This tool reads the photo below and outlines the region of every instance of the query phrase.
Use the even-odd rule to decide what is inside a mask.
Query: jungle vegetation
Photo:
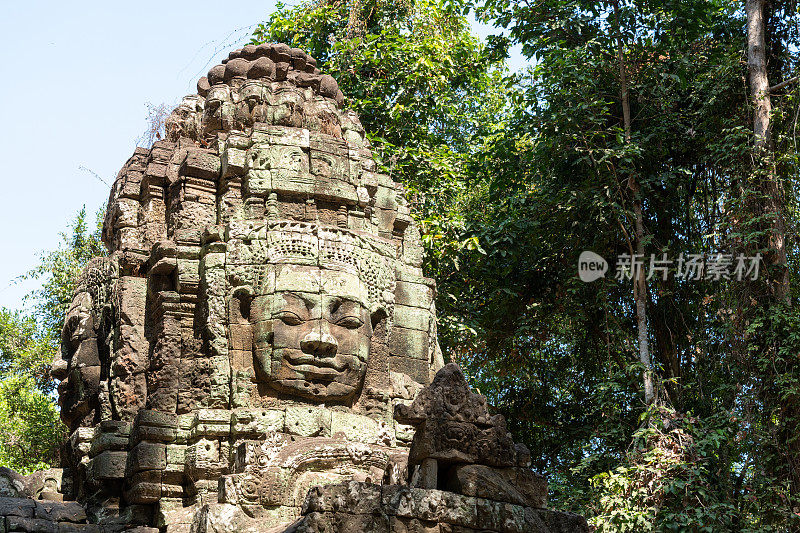
[[[447,360],[459,363],[495,411],[505,415],[515,439],[529,446],[536,469],[549,475],[551,507],[583,513],[599,531],[792,531],[800,529],[800,349],[797,122],[800,115],[798,4],[790,1],[658,0],[320,0],[280,7],[253,32],[252,43],[281,41],[305,49],[340,83],[348,105],[359,113],[383,170],[406,186],[423,229],[427,274],[437,279],[440,342]],[[43,280],[32,318],[7,310],[0,314],[0,463],[26,471],[50,462],[61,434],[46,368],[76,271],[102,247],[83,211],[66,231],[61,249],[43,255],[41,265],[29,274]],[[610,263],[606,276],[588,284],[578,279],[578,256],[588,249]],[[721,274],[710,265],[740,257],[760,257],[758,277]],[[519,73],[508,70],[508,49],[519,45],[532,66]],[[640,257],[645,268],[617,277],[618,260]],[[707,269],[686,277],[684,258],[702,258]],[[473,34],[470,16],[494,28],[484,41]],[[670,268],[648,276],[650,262],[672,258]]]

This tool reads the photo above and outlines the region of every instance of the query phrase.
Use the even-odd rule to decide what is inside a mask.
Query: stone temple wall
[[[437,341],[433,281],[423,276],[421,238],[401,185],[378,171],[357,115],[343,107],[343,95],[332,77],[321,74],[314,59],[300,50],[279,44],[244,47],[210,70],[166,121],[167,138],[146,149],[138,147],[119,173],[111,191],[103,233],[110,255],[92,260],[81,274],[64,323],[61,353],[51,372],[60,381],[58,403],[71,435],[63,447],[57,487],[32,493],[21,480],[0,472],[0,496],[10,497],[23,512],[5,514],[0,500],[0,531],[160,531],[168,533],[218,531],[582,531],[555,527],[583,520],[543,510],[547,485],[530,471],[528,450],[512,442],[501,417],[490,417],[482,398],[471,393],[457,367],[444,367]],[[66,500],[72,519],[27,527],[17,519],[34,520],[44,500]],[[484,516],[496,504],[512,517],[490,524]]]

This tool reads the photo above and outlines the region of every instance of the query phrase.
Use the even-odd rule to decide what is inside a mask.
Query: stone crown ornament
[[[315,223],[287,221],[277,221],[257,227],[253,227],[245,239],[250,244],[242,244],[240,249],[231,254],[233,260],[240,260],[235,254],[241,254],[246,260],[260,264],[290,264],[318,266],[322,268],[352,273],[364,281],[368,290],[362,300],[374,314],[380,310],[388,315],[394,302],[394,292],[396,288],[395,269],[392,260],[395,250],[382,239],[376,239],[367,234],[336,227],[325,227]],[[257,287],[256,291],[263,291],[264,287]]]
[[[542,511],[544,484],[529,471],[522,446],[513,446],[502,419],[488,418],[483,401],[476,426],[442,418],[439,407],[425,413],[437,391],[452,389],[458,398],[472,398],[462,375],[449,367],[419,402],[414,399],[444,365],[437,340],[433,280],[423,277],[420,231],[410,214],[403,187],[378,169],[357,115],[343,106],[345,100],[334,78],[320,73],[313,58],[296,48],[275,44],[244,47],[210,70],[166,121],[166,139],[136,150],[120,171],[111,191],[102,234],[110,255],[92,260],[80,276],[64,322],[61,354],[53,364],[62,416],[71,433],[61,452],[62,468],[27,478],[0,471],[0,512],[0,531],[135,531],[139,533],[441,531],[534,531],[525,524],[565,524],[557,513]],[[477,485],[486,482],[505,495],[499,503]],[[451,438],[452,434],[479,436],[489,447]],[[452,492],[441,492],[435,480],[452,478]],[[497,528],[484,519],[487,514],[506,521]],[[511,505],[499,515],[491,509]]]

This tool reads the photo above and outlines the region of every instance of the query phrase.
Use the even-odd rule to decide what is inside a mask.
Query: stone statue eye
[[[300,325],[303,321],[300,316],[291,311],[285,310],[277,314],[276,317],[281,320],[286,324],[292,326]]]
[[[351,315],[347,315],[339,319],[336,323],[338,325],[350,329],[357,329],[363,325],[363,321],[359,317]]]

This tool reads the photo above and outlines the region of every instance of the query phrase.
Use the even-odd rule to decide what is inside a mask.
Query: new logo
[[[593,252],[589,251],[582,251],[578,260],[578,274],[580,279],[584,282],[592,282],[604,276],[608,269],[608,264],[604,258]]]

